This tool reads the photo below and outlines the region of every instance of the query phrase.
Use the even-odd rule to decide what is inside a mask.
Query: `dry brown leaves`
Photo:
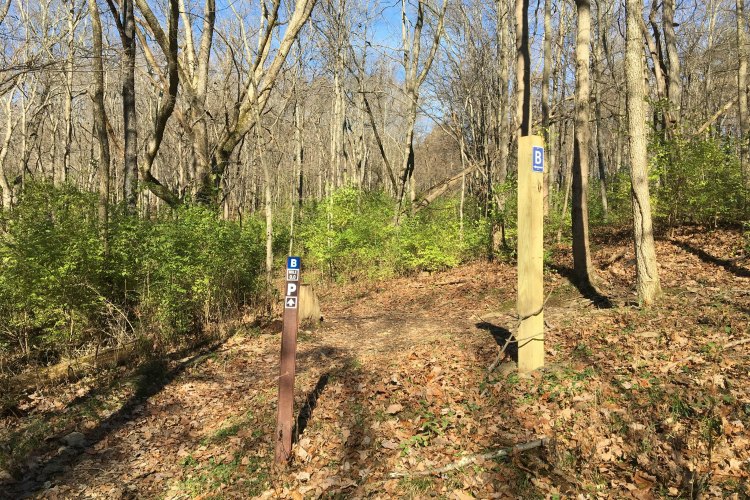
[[[478,263],[447,272],[375,283],[328,287],[321,295],[326,322],[315,331],[300,335],[296,409],[311,401],[312,388],[321,387],[288,469],[272,471],[272,462],[279,333],[234,337],[218,352],[196,363],[108,428],[100,430],[103,413],[70,423],[70,431],[89,424],[103,436],[56,474],[36,473],[38,496],[67,498],[77,496],[114,498],[118,496],[314,498],[325,496],[392,498],[434,495],[457,499],[586,495],[591,497],[726,496],[746,496],[750,469],[748,344],[724,347],[749,335],[750,279],[740,236],[727,230],[708,234],[683,232],[657,243],[665,296],[659,307],[645,312],[632,305],[634,272],[629,241],[612,238],[596,247],[601,292],[612,300],[614,307],[599,310],[554,269],[546,273],[546,288],[553,291],[547,306],[547,368],[523,378],[504,363],[487,378],[486,369],[496,357],[504,330],[514,329],[515,271],[511,265]],[[485,460],[442,475],[389,479],[388,473],[435,470],[466,456],[530,441],[543,434],[553,438],[553,445],[498,460]],[[554,265],[563,271],[570,261],[566,249],[554,252]],[[59,412],[61,403],[47,399],[35,411]],[[611,256],[624,250],[623,257],[611,262]]]

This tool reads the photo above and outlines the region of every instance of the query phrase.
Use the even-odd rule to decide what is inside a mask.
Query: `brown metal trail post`
[[[292,434],[294,415],[294,388],[296,353],[296,345],[298,326],[298,299],[301,261],[299,257],[288,257],[287,262],[282,335],[278,401],[278,410],[275,453],[275,463],[284,464],[288,462],[291,456]]]

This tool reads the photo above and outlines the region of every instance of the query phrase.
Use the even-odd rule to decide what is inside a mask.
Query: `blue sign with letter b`
[[[544,172],[544,151],[543,147],[535,146],[532,149],[532,170],[535,172]]]
[[[300,269],[301,260],[300,257],[293,257],[289,256],[287,260],[287,269]]]

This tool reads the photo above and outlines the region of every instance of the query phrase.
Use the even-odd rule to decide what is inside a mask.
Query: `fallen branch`
[[[746,338],[748,339],[737,340],[737,341],[730,342],[724,345],[723,349],[728,349],[741,345],[748,343],[750,343],[750,338]]]
[[[440,475],[469,465],[479,460],[486,460],[508,456],[513,453],[522,452],[548,445],[550,439],[544,436],[536,440],[506,448],[480,454],[466,456],[453,463],[443,467],[421,471],[410,472],[406,471],[392,472],[387,476],[390,478],[396,478]]]

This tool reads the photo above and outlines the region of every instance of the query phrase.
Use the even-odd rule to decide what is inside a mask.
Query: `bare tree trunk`
[[[602,6],[603,0],[597,0],[597,38],[594,62],[595,68],[595,110],[596,132],[596,143],[600,193],[604,218],[606,219],[608,215],[607,182],[606,175],[606,165],[604,155],[604,150],[602,144],[602,114],[601,110],[602,92],[602,84],[604,77],[604,64],[602,47],[604,38],[603,33],[607,26],[604,22],[602,12]]]
[[[668,95],[670,103],[670,109],[675,128],[679,126],[681,119],[682,91],[680,63],[674,26],[675,0],[662,0],[662,7],[664,38],[667,57],[668,89]]]
[[[75,29],[74,16],[75,16],[74,7],[75,3],[71,1],[67,8],[67,23],[68,27],[67,44],[66,77],[64,114],[65,128],[65,145],[62,168],[60,173],[59,182],[60,184],[67,182],[68,173],[71,166],[71,153],[73,137],[72,109],[73,99],[73,85]]]
[[[593,274],[590,254],[589,239],[588,189],[589,171],[590,115],[589,107],[590,87],[589,61],[590,57],[590,0],[576,0],[577,13],[576,60],[576,103],[574,154],[572,173],[572,225],[574,272],[581,285],[590,285]]]
[[[137,204],[138,194],[137,188],[138,170],[137,120],[135,90],[135,68],[136,46],[134,7],[134,0],[124,0],[120,1],[121,15],[118,11],[113,0],[107,0],[108,5],[114,17],[123,49],[121,61],[122,69],[122,78],[121,87],[124,129],[124,159],[122,184],[123,192],[123,199],[129,211],[134,213]]]
[[[640,303],[645,306],[653,304],[661,293],[653,234],[648,181],[645,93],[643,78],[641,34],[638,21],[642,18],[642,2],[638,0],[627,0],[626,5],[627,26],[626,75],[628,109],[629,155],[632,183],[632,200],[634,220],[634,242],[635,246],[638,294]]]
[[[420,88],[426,78],[431,67],[438,49],[442,35],[448,1],[444,0],[440,11],[436,13],[437,17],[433,35],[432,44],[427,55],[422,59],[420,55],[422,47],[421,33],[424,26],[425,12],[425,0],[418,0],[417,15],[413,31],[410,35],[406,10],[407,0],[402,0],[402,63],[405,74],[403,88],[407,100],[406,123],[403,145],[403,158],[399,181],[395,222],[399,221],[407,188],[412,180],[414,167],[414,151],[413,142]],[[420,60],[423,64],[420,70]]]
[[[167,88],[163,100],[159,100],[154,118],[154,128],[148,139],[145,154],[145,162],[141,164],[140,172],[143,183],[149,191],[172,207],[178,206],[180,199],[168,187],[158,180],[151,170],[153,166],[164,137],[166,126],[173,113],[176,103],[179,81],[178,58],[178,33],[179,11],[178,0],[169,0],[167,39],[161,41],[162,49],[167,60],[168,81],[166,83]],[[147,15],[152,15],[149,10]]]
[[[552,0],[545,0],[544,9],[544,45],[543,49],[544,55],[542,77],[541,107],[542,119],[542,132],[547,150],[550,150],[550,113],[549,109],[550,91],[550,78],[552,63],[552,35],[551,8]],[[550,161],[543,171],[543,186],[544,191],[543,196],[544,204],[543,208],[545,217],[549,215],[550,172]]]
[[[106,110],[104,100],[104,82],[102,26],[97,0],[88,0],[93,35],[94,93],[93,101],[94,107],[94,120],[99,146],[99,160],[98,164],[99,180],[98,214],[100,229],[100,233],[104,246],[105,255],[108,254],[109,247],[108,234],[108,217],[110,182],[109,172],[110,162],[110,149],[108,136],[106,128]]]
[[[509,125],[509,63],[509,55],[514,46],[510,41],[510,3],[506,0],[496,0],[497,16],[497,27],[498,75],[500,90],[497,121],[498,132],[497,137],[498,162],[496,179],[499,184],[504,184],[507,179],[508,170],[511,127]],[[492,242],[493,252],[499,248],[499,243],[506,247],[505,232],[505,215],[506,195],[504,189],[497,197],[498,210],[501,215],[500,221],[499,238],[497,233],[498,229],[493,226],[492,231]]]
[[[748,108],[747,85],[747,41],[746,24],[744,16],[744,11],[743,0],[736,0],[736,26],[739,64],[738,69],[738,115],[740,139],[740,163],[744,186],[750,189],[750,165],[748,155]]]
[[[302,136],[303,122],[303,112],[300,103],[299,95],[295,101],[295,157],[297,165],[297,172],[298,176],[297,181],[297,202],[300,212],[302,208],[304,192],[304,145]]]
[[[531,75],[530,60],[529,37],[528,14],[529,0],[515,0],[516,75],[516,115],[517,137],[530,135],[531,131],[531,87],[530,83]]]
[[[4,103],[5,123],[5,132],[2,145],[2,149],[0,149],[0,188],[2,191],[2,209],[6,211],[11,210],[13,197],[12,185],[8,178],[5,163],[11,140],[14,127],[11,114],[14,92],[11,92]]]
[[[715,31],[716,15],[716,0],[709,0],[707,8],[709,19],[706,53],[709,56],[705,58],[706,62],[704,86],[704,101],[703,120],[708,119],[713,108],[712,104],[711,93],[713,89],[713,68]]]

